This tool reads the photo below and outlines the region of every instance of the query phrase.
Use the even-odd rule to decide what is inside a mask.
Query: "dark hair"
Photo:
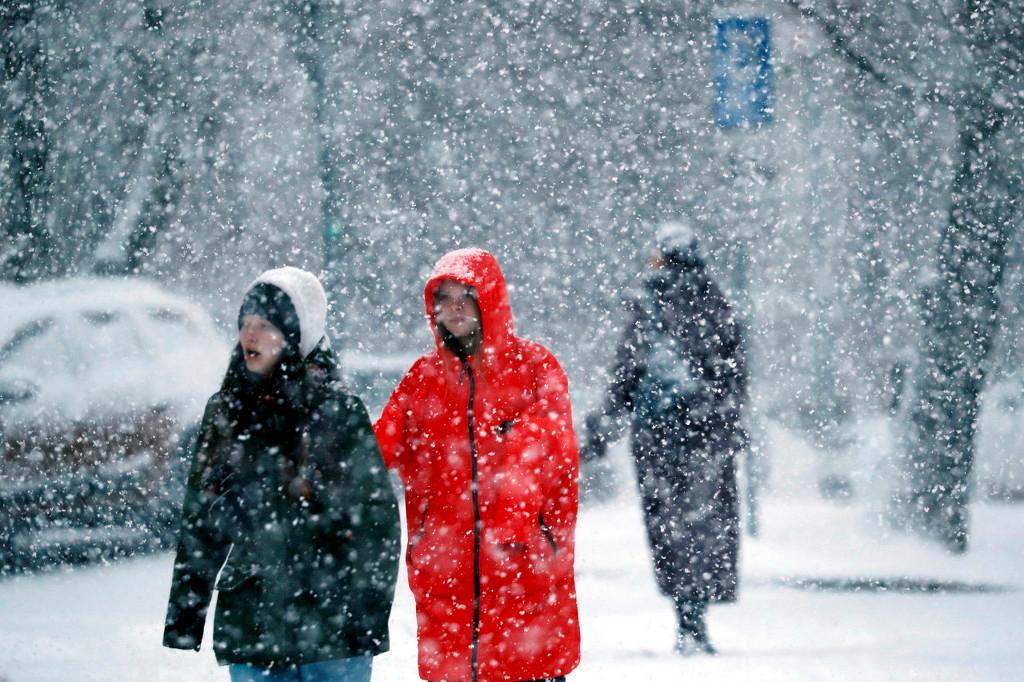
[[[304,416],[316,409],[333,390],[342,388],[339,368],[333,350],[327,345],[319,345],[306,358],[302,358],[297,347],[286,346],[272,374],[265,379],[249,371],[245,364],[244,353],[239,343],[235,345],[220,391],[227,399],[234,429],[238,432],[245,429],[256,386],[261,386],[262,391],[278,395],[282,409],[293,411],[296,416]]]
[[[301,327],[299,317],[294,304],[288,294],[277,286],[267,282],[259,282],[250,288],[241,304],[238,317],[238,326],[241,330],[244,317],[248,315],[256,315],[269,321],[280,330],[285,339],[287,346],[298,348],[301,340]]]
[[[475,330],[464,337],[457,337],[448,330],[443,323],[437,322],[436,325],[443,343],[455,356],[461,360],[467,359],[479,350],[482,344],[483,338],[483,331],[482,322]]]

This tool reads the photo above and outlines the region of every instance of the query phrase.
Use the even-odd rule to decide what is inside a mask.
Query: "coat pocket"
[[[542,534],[549,544],[551,548],[552,554],[557,555],[559,548],[555,538],[549,526],[545,523],[543,515],[542,513],[538,517],[539,526]]]
[[[429,510],[429,503],[424,508],[416,532],[409,538],[407,553],[412,554],[416,547],[422,539],[426,529],[427,517]]]
[[[257,660],[275,644],[272,629],[278,616],[273,607],[267,604],[267,596],[264,592],[264,584],[256,574],[245,575],[240,572],[229,575],[230,581],[218,580],[219,591],[214,619],[213,644],[218,660],[222,662],[245,662]]]
[[[215,583],[215,589],[221,592],[230,592],[257,578],[259,574],[259,568],[252,562],[247,559],[244,552],[238,549],[238,545],[233,545]]]
[[[417,599],[424,595],[472,595],[472,538],[452,527],[438,524],[428,518],[421,531],[411,538],[406,557],[410,586]]]
[[[557,541],[555,534],[544,522],[543,515],[538,515],[526,544],[515,546],[485,543],[481,565],[485,579],[483,587],[485,592],[499,592],[506,596],[531,594],[548,591],[563,576],[565,564],[571,560]]]

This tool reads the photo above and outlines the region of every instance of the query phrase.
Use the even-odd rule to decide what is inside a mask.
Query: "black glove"
[[[582,503],[586,504],[594,502],[599,503],[608,501],[616,496],[618,489],[618,478],[611,462],[602,455],[583,462],[580,469],[580,491]]]
[[[586,438],[580,449],[580,461],[584,464],[604,459],[607,453],[607,444],[603,439],[593,438]]]
[[[608,444],[606,440],[601,434],[601,425],[602,417],[597,414],[591,414],[586,417],[584,424],[584,432],[585,436],[580,451],[580,462],[585,463],[604,458],[607,454]]]

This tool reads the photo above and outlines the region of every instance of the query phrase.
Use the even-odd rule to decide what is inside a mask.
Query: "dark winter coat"
[[[566,674],[578,665],[580,633],[574,582],[574,535],[577,512],[578,449],[572,421],[567,378],[554,356],[545,347],[516,336],[504,278],[494,257],[483,250],[467,249],[450,253],[438,262],[424,290],[426,311],[435,337],[436,349],[418,359],[395,390],[375,427],[386,462],[398,471],[404,483],[409,538],[407,556],[408,578],[417,606],[420,675],[427,680],[490,682],[549,678]],[[482,321],[482,344],[479,352],[461,361],[444,342],[434,316],[433,295],[444,278],[476,288]]]
[[[218,590],[213,642],[218,661],[274,668],[387,651],[388,623],[397,571],[399,524],[396,500],[362,401],[340,389],[331,353],[323,342],[301,365],[296,379],[255,382],[246,376],[238,349],[232,364],[236,377],[208,401],[187,486],[163,643],[174,648],[199,648],[213,589]]]
[[[693,255],[681,260],[673,259],[648,280],[618,349],[610,387],[603,408],[587,419],[587,435],[583,455],[586,460],[602,455],[608,443],[632,426],[632,445],[650,544],[660,591],[678,601],[731,601],[735,599],[739,534],[735,455],[746,446],[747,436],[740,423],[740,413],[746,397],[746,369],[739,328],[721,292],[708,277],[704,263]]]

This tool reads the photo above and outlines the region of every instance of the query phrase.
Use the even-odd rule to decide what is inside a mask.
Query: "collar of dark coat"
[[[329,345],[321,344],[315,349],[291,371],[278,371],[268,378],[249,373],[240,354],[233,360],[222,390],[229,396],[236,432],[249,431],[253,429],[273,431],[272,423],[291,424],[292,430],[297,422],[303,421],[332,395],[343,389],[336,357]]]

